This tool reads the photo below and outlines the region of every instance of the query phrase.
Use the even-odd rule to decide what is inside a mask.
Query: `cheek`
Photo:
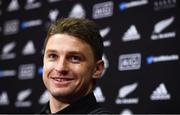
[[[88,67],[83,65],[78,65],[80,66],[77,66],[70,69],[72,70],[75,75],[76,73],[76,75],[78,78],[79,79],[83,80],[90,79],[90,77],[91,77],[93,72],[92,71],[92,67]]]
[[[43,67],[43,77],[47,77],[49,72],[53,69],[55,64],[47,62],[44,62]]]

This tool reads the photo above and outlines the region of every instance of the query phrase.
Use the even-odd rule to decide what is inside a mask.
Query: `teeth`
[[[53,79],[60,82],[65,81],[69,80],[68,79],[60,78],[51,78]]]
[[[63,81],[63,79],[59,78],[53,78],[54,80],[59,81]]]

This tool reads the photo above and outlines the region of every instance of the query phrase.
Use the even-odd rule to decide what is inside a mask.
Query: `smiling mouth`
[[[74,80],[70,78],[60,78],[56,77],[58,78],[52,77],[50,78],[52,79],[59,82],[67,81]]]

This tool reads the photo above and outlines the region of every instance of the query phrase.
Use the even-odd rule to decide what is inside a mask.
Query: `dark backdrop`
[[[127,113],[131,114],[144,113],[180,113],[179,105],[180,99],[180,94],[179,53],[179,28],[178,5],[176,0],[100,0],[43,0],[0,0],[0,113],[37,113],[40,109],[48,100],[48,94],[42,82],[42,45],[46,35],[49,24],[58,18],[63,17],[69,17],[88,18],[94,20],[99,25],[99,29],[104,41],[105,50],[104,57],[106,68],[102,76],[94,90],[98,102],[99,102],[111,109],[116,113],[124,114]]]

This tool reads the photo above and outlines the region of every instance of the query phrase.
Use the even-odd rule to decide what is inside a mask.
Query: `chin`
[[[71,95],[70,91],[65,90],[67,91],[60,89],[51,91],[50,92],[53,97],[68,97],[66,96]]]

